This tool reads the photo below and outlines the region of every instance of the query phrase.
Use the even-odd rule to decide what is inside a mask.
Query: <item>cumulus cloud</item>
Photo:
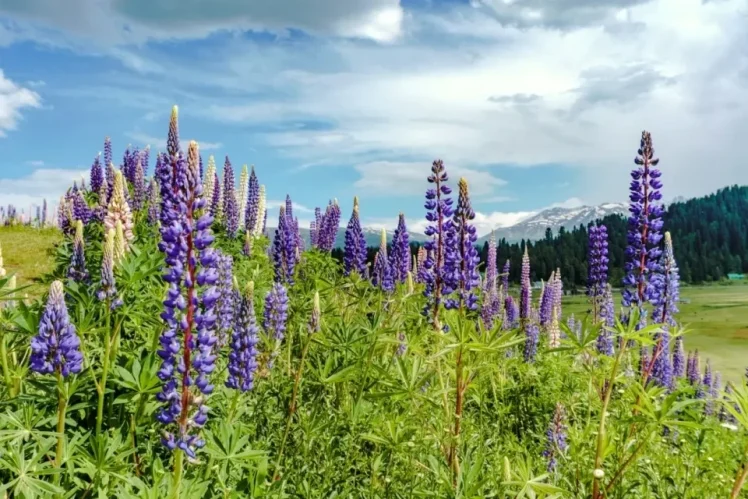
[[[50,207],[56,206],[60,198],[74,181],[80,182],[82,178],[88,178],[88,170],[82,169],[37,168],[26,176],[17,178],[0,178],[0,195],[3,205],[11,204],[28,213],[28,209],[33,206],[41,206],[45,198]],[[54,213],[50,208],[50,217]]]
[[[0,3],[0,14],[34,24],[30,26],[19,24],[12,34],[19,38],[44,36],[45,40],[59,44],[63,43],[82,48],[87,40],[112,47],[124,45],[140,44],[152,40],[203,38],[215,32],[228,30],[285,33],[290,29],[302,30],[312,34],[364,38],[382,42],[391,42],[400,36],[404,13],[398,0],[322,0],[311,2],[304,0],[277,0],[269,2],[249,2],[242,0],[219,0],[208,2],[171,0],[70,0],[63,3],[56,0],[13,0]],[[140,65],[145,61],[130,52],[122,53],[125,63]],[[60,30],[47,33],[32,29],[34,25]],[[74,34],[78,39],[70,39],[66,34]]]
[[[268,218],[272,220],[271,211],[276,211],[282,206],[286,206],[285,200],[281,201],[275,200],[266,200],[266,208],[268,212]],[[303,205],[293,202],[292,203],[292,207],[294,211],[294,217],[299,213],[313,213],[313,210]],[[300,218],[300,224],[303,222]]]
[[[31,89],[25,88],[17,84],[5,77],[3,70],[0,67],[0,138],[6,137],[6,132],[16,129],[18,121],[22,119],[21,112],[26,108],[39,108],[41,105],[41,99],[39,95]]]

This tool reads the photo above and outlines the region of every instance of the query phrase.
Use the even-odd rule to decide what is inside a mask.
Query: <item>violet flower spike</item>
[[[351,272],[355,272],[362,276],[366,273],[366,256],[367,250],[366,243],[362,228],[360,223],[358,198],[354,196],[354,202],[352,214],[345,233],[344,260],[345,275],[348,276]]]
[[[258,179],[256,175],[254,165],[252,165],[247,188],[247,198],[245,218],[245,229],[250,232],[254,231],[257,224],[259,209],[259,198],[260,192]]]
[[[548,472],[555,472],[558,466],[558,458],[559,454],[563,454],[568,450],[567,435],[566,437],[567,429],[565,422],[565,411],[562,403],[557,403],[552,420],[546,433],[547,439],[547,443],[543,455],[548,462]]]
[[[390,260],[390,267],[392,271],[393,277],[396,282],[405,282],[407,274],[410,269],[410,262],[411,256],[408,231],[406,226],[404,213],[400,213],[398,219],[398,224],[395,230],[392,241],[392,250],[389,256]]]
[[[228,156],[226,156],[223,173],[223,213],[225,222],[225,226],[228,237],[232,238],[236,236],[239,225],[239,214],[235,190],[235,179],[232,165]]]
[[[386,231],[382,228],[380,247],[375,257],[374,268],[372,275],[372,284],[380,288],[387,293],[393,292],[395,288],[395,284],[387,253],[387,246]]]
[[[520,316],[520,322],[523,324],[529,320],[530,316],[532,295],[531,293],[530,270],[530,262],[527,245],[525,247],[524,253],[522,258],[521,277],[520,304],[519,314]]]
[[[266,296],[264,308],[264,316],[263,327],[267,335],[275,339],[277,343],[281,342],[284,337],[286,329],[286,323],[288,316],[288,297],[285,287],[279,283],[274,283],[270,291]]]
[[[281,206],[279,212],[279,219],[272,245],[272,255],[275,273],[275,281],[284,284],[293,285],[294,281],[293,277],[296,261],[296,234],[289,218],[286,213],[284,206]]]
[[[101,301],[109,300],[110,309],[113,310],[123,304],[122,300],[118,297],[114,272],[114,261],[115,229],[110,229],[106,232],[102,252],[101,277],[99,288],[96,293],[97,298]]]
[[[85,254],[84,253],[85,243],[83,233],[83,222],[80,220],[76,220],[76,230],[73,245],[73,251],[70,264],[67,275],[71,279],[76,282],[81,283],[87,282],[89,278],[89,274],[86,268]]]
[[[448,288],[457,292],[457,298],[446,298],[444,307],[472,310],[477,310],[477,297],[475,290],[479,285],[479,275],[477,270],[479,259],[475,244],[477,240],[476,228],[471,222],[476,217],[470,202],[467,180],[461,177],[458,184],[459,188],[458,203],[454,213],[452,230],[449,237],[445,254],[445,295]]]
[[[164,404],[157,414],[157,420],[167,426],[161,441],[170,450],[181,449],[190,458],[195,459],[195,451],[206,444],[193,430],[206,424],[208,411],[204,400],[214,389],[208,378],[215,368],[216,355],[212,352],[216,341],[214,330],[216,321],[215,306],[218,299],[218,292],[215,286],[218,276],[216,269],[217,254],[210,246],[214,239],[209,230],[213,220],[210,214],[196,215],[202,212],[205,204],[199,173],[199,154],[197,142],[190,142],[187,162],[179,152],[175,107],[173,112],[169,138],[172,199],[178,202],[165,204],[170,213],[163,218],[171,222],[161,227],[162,243],[159,248],[165,253],[167,273],[163,278],[169,285],[162,315],[167,327],[159,339],[160,347],[157,353],[163,361],[157,375],[164,383],[157,399]]]
[[[228,369],[229,375],[225,385],[230,388],[245,392],[253,389],[254,383],[254,378],[258,365],[257,359],[258,353],[257,345],[259,341],[259,328],[256,322],[253,299],[254,291],[254,284],[250,281],[242,297],[235,325],[232,329],[230,345],[231,349],[228,358]]]
[[[623,303],[625,307],[636,307],[640,309],[640,315],[643,321],[646,317],[643,306],[647,302],[657,305],[659,301],[659,291],[651,282],[651,276],[660,273],[659,259],[662,252],[659,247],[662,237],[660,233],[663,226],[662,217],[665,208],[658,202],[663,198],[660,192],[662,185],[660,180],[661,172],[654,168],[660,160],[655,157],[650,133],[644,130],[635,162],[639,167],[631,172],[630,195],[628,245],[625,252],[626,260],[624,268],[626,275],[624,279]]]
[[[39,322],[38,333],[31,340],[30,370],[42,374],[50,374],[57,373],[64,378],[80,372],[83,366],[83,356],[80,351],[80,340],[77,334],[75,326],[70,322],[65,302],[63,283],[58,280],[52,283],[47,299],[46,305]]]
[[[101,187],[104,182],[104,176],[101,163],[101,156],[99,153],[95,158],[90,171],[90,187],[92,192],[98,193],[101,189]]]

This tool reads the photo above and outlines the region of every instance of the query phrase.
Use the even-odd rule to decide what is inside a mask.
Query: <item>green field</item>
[[[3,253],[4,267],[9,275],[15,273],[19,286],[31,286],[24,291],[31,296],[40,295],[44,289],[39,285],[38,280],[41,276],[53,269],[53,262],[52,251],[56,243],[62,240],[62,234],[56,229],[48,229],[40,230],[20,226],[16,227],[0,227],[0,245]]]
[[[725,379],[738,380],[748,366],[748,286],[744,285],[714,286],[683,286],[680,297],[686,302],[680,304],[679,320],[686,328],[686,349],[699,349],[703,358],[710,358],[715,368],[721,371]],[[0,238],[6,269],[9,274],[16,273],[20,285],[31,285],[27,292],[32,296],[39,294],[45,290],[36,283],[38,278],[52,269],[52,249],[62,236],[55,229],[39,230],[22,227],[7,228],[3,226],[0,230]],[[565,314],[573,313],[581,319],[588,309],[585,296],[579,295],[565,299]]]
[[[713,285],[711,286],[683,286],[680,291],[683,302],[679,304],[680,313],[677,318],[686,330],[685,343],[687,350],[699,349],[703,363],[705,358],[711,359],[714,368],[722,372],[723,378],[736,381],[743,374],[748,364],[748,285],[731,285],[727,286]],[[579,318],[583,317],[587,310],[586,298],[582,296],[568,298],[564,313],[575,313]]]

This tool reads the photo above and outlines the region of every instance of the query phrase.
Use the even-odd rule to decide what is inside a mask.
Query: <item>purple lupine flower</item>
[[[315,207],[314,214],[315,212],[315,218],[310,223],[310,242],[313,248],[318,246],[318,233],[322,218],[321,211],[320,207]]]
[[[110,228],[105,235],[105,240],[102,249],[101,280],[99,287],[96,293],[97,297],[100,301],[109,301],[110,310],[113,310],[123,304],[122,300],[118,297],[114,272],[114,252],[115,230]]]
[[[672,239],[669,232],[665,232],[665,246],[660,267],[663,274],[657,274],[655,282],[660,291],[659,295],[659,299],[653,311],[653,319],[662,324],[665,329],[676,325],[675,316],[678,312],[677,304],[679,300],[679,270],[674,257]]]
[[[445,257],[447,252],[447,243],[453,236],[452,216],[454,212],[452,206],[453,200],[445,197],[453,192],[446,184],[448,176],[442,160],[436,160],[432,163],[431,174],[427,177],[427,181],[435,186],[426,190],[426,201],[424,205],[427,211],[426,220],[431,224],[426,227],[425,235],[431,238],[423,244],[427,251],[424,266],[426,270],[423,275],[425,284],[424,295],[428,300],[424,311],[436,329],[440,329],[439,310],[444,294],[448,294],[448,290],[444,290],[446,273]]]
[[[392,250],[389,256],[390,260],[390,267],[392,271],[393,277],[397,282],[405,282],[408,273],[410,269],[411,251],[410,252],[409,235],[406,226],[404,213],[399,213],[398,224],[395,230],[392,241]]]
[[[288,316],[288,297],[285,287],[279,283],[274,283],[272,289],[266,296],[264,308],[264,314],[263,327],[268,337],[272,337],[278,342],[283,340],[286,329],[286,323]]]
[[[202,155],[200,153],[199,158],[199,175],[202,182],[204,183],[205,175],[204,177],[204,172]],[[148,163],[147,160],[145,163],[146,167],[146,172]],[[149,147],[146,149],[149,150]]]
[[[209,213],[217,220],[221,219],[223,215],[223,211],[222,202],[223,198],[222,191],[222,187],[217,172],[214,176],[213,190]]]
[[[131,164],[132,155],[130,150],[130,146],[128,145],[124,152],[122,162],[120,166],[120,171],[121,169],[123,175],[128,182],[132,182],[133,179],[131,171]]]
[[[227,235],[232,238],[236,236],[239,223],[239,217],[236,194],[235,193],[235,179],[232,164],[226,155],[223,173],[223,211]]]
[[[444,294],[448,295],[447,288],[457,292],[457,298],[446,298],[445,303],[445,308],[473,310],[477,309],[477,297],[473,289],[479,286],[479,276],[477,268],[479,261],[478,253],[475,244],[477,240],[476,228],[471,222],[476,217],[470,202],[467,182],[465,178],[461,178],[458,183],[459,187],[458,203],[454,213],[452,229],[447,240],[455,242],[447,245],[445,256],[445,285]]]
[[[713,381],[712,371],[711,364],[709,359],[707,359],[703,377],[700,384],[697,388],[697,392],[696,397],[700,399],[705,399],[709,393],[711,389]],[[712,406],[711,401],[707,401],[705,408],[705,415],[711,415],[713,407]]]
[[[537,349],[539,341],[539,326],[534,322],[529,321],[524,325],[525,333],[524,358],[525,362],[532,363],[535,359],[537,353]]]
[[[330,252],[334,248],[340,223],[341,213],[337,200],[330,201],[324,213],[321,217],[316,229],[317,235],[317,241],[316,246],[320,251]]]
[[[521,277],[520,304],[519,314],[520,316],[520,322],[524,323],[530,319],[531,301],[532,300],[531,293],[530,270],[530,262],[527,244],[522,258]]]
[[[507,295],[505,301],[505,312],[504,321],[502,327],[505,330],[515,329],[518,325],[519,311],[517,305],[512,296]]]
[[[684,345],[682,336],[677,336],[675,340],[675,345],[672,356],[672,361],[673,373],[674,377],[679,378],[684,377],[686,370]]]
[[[692,355],[689,355],[690,361],[687,367],[687,377],[689,382],[693,387],[700,383],[700,369],[699,354],[697,349]]]
[[[223,254],[220,250],[216,250],[218,276],[216,284],[218,295],[215,308],[217,315],[217,321],[216,330],[218,334],[218,345],[221,346],[225,345],[229,334],[233,327],[235,322],[234,313],[236,307],[233,284],[233,260],[232,256]]]
[[[606,283],[600,310],[600,330],[596,342],[596,346],[599,353],[610,356],[614,355],[614,346],[611,332],[607,328],[615,327],[615,309],[613,299],[612,289],[610,285]]]
[[[561,317],[562,315],[562,308],[563,286],[563,280],[562,280],[560,268],[557,268],[555,272],[554,290],[554,294],[553,307],[557,309],[558,316]]]
[[[499,315],[502,305],[499,295],[498,284],[497,251],[495,234],[492,232],[489,240],[487,256],[487,265],[481,312],[481,318],[484,325],[487,330],[492,329],[495,319]]]
[[[656,345],[655,348],[655,356],[652,368],[652,377],[657,385],[670,389],[674,388],[673,373],[673,367],[670,354],[670,336],[668,332],[664,330],[655,334]]]
[[[147,220],[150,225],[155,225],[159,220],[160,215],[159,206],[159,190],[155,177],[152,177],[148,184],[148,215]]]
[[[113,163],[113,158],[111,141],[110,137],[105,137],[103,152],[103,164],[104,168]],[[107,177],[107,183],[109,180]]]
[[[256,322],[253,299],[254,289],[253,283],[251,281],[241,299],[235,325],[232,329],[230,346],[231,350],[228,357],[228,378],[225,384],[228,388],[236,389],[245,392],[251,390],[254,384],[254,376],[258,366],[257,358],[258,352],[257,346],[259,339],[259,328]]]
[[[373,273],[372,274],[372,283],[373,285],[381,288],[384,292],[391,293],[395,288],[395,283],[393,277],[393,272],[388,259],[387,250],[387,246],[386,231],[382,228],[380,247],[375,257]]]
[[[67,274],[73,281],[80,283],[86,282],[89,278],[89,274],[86,268],[86,264],[84,252],[85,243],[83,235],[83,222],[80,220],[76,220],[76,229],[70,266],[69,266]]]
[[[104,178],[100,159],[100,153],[95,158],[95,159],[91,167],[90,174],[90,183],[91,191],[97,193],[101,190],[101,186],[104,181]]]
[[[44,198],[42,207],[41,218],[40,222],[42,227],[46,226],[48,215],[48,206],[46,198]]]
[[[169,450],[181,449],[190,458],[195,458],[195,451],[206,443],[192,429],[202,427],[207,421],[208,408],[204,403],[205,399],[214,389],[209,380],[209,375],[215,368],[216,355],[212,352],[216,341],[214,330],[216,320],[215,305],[219,295],[215,285],[217,278],[217,254],[210,246],[214,239],[209,230],[213,220],[209,213],[196,218],[205,206],[198,169],[199,153],[197,143],[193,141],[189,145],[187,162],[179,150],[177,119],[177,109],[175,105],[170,124],[168,147],[172,176],[169,183],[173,191],[171,198],[176,204],[166,204],[171,213],[167,218],[172,223],[161,227],[162,243],[159,248],[164,252],[168,271],[164,277],[169,286],[162,316],[168,327],[160,336],[160,348],[157,353],[163,361],[157,375],[165,383],[156,398],[165,405],[158,411],[157,420],[170,428],[163,433],[162,442]]]
[[[114,189],[115,185],[116,171],[114,165],[110,162],[105,166],[106,170],[105,174],[107,187],[107,193],[106,202],[108,203],[111,199]]]
[[[510,265],[510,261],[508,258],[503,266],[501,278],[502,280],[502,285],[504,292],[508,292],[509,288],[509,281]]]
[[[91,210],[88,205],[81,191],[76,191],[72,196],[71,200],[72,202],[72,212],[74,220],[79,220],[83,222],[83,224],[88,224],[91,220],[93,215]]]
[[[565,422],[565,413],[563,405],[557,402],[553,417],[546,433],[547,441],[545,450],[543,451],[543,455],[548,462],[547,468],[549,472],[553,472],[557,469],[558,463],[558,458],[559,454],[564,454],[568,448],[567,438],[566,434],[567,430]]]
[[[150,145],[147,145],[144,150],[140,154],[140,159],[141,167],[143,170],[144,179],[148,177],[148,172],[150,156]]]
[[[262,234],[264,234],[266,233],[267,221],[267,210],[264,210],[263,213],[264,213],[264,217],[262,227]]]
[[[279,212],[279,219],[272,245],[272,255],[274,264],[275,278],[276,282],[286,284],[293,285],[294,281],[293,277],[296,261],[296,235],[290,219],[285,212],[285,207],[281,206]]]
[[[52,283],[44,310],[40,319],[38,330],[38,334],[31,339],[31,346],[30,367],[32,371],[42,374],[51,374],[56,373],[66,378],[72,373],[78,373],[82,370],[83,356],[80,351],[80,341],[74,325],[70,323],[64,297],[64,290],[62,282],[58,280]]]
[[[587,294],[592,304],[593,320],[596,324],[600,317],[600,309],[604,295],[608,277],[608,239],[606,225],[591,225],[589,228]]]
[[[497,245],[494,232],[492,231],[488,242],[488,246],[485,277],[484,288],[484,292],[490,292],[491,289],[498,290],[498,277],[497,254]]]
[[[539,309],[538,313],[540,325],[546,327],[550,324],[555,292],[555,273],[552,272],[548,280],[544,285],[541,293]]]
[[[255,172],[254,166],[253,164],[248,182],[247,201],[245,219],[245,229],[250,232],[254,230],[257,223],[259,208],[259,197],[260,193],[259,182]]]
[[[662,198],[660,191],[662,184],[660,180],[661,172],[651,167],[657,166],[659,159],[655,158],[650,132],[643,131],[640,146],[635,162],[639,167],[633,170],[631,174],[629,218],[628,245],[625,252],[626,256],[623,301],[625,307],[636,307],[640,309],[640,317],[645,318],[643,305],[647,302],[655,304],[659,301],[659,290],[651,283],[651,276],[661,271],[659,261],[661,253],[660,249],[663,207],[659,202]]]
[[[354,202],[352,214],[345,232],[344,259],[345,275],[348,276],[352,272],[356,272],[363,277],[366,267],[366,257],[367,250],[365,238],[360,224],[358,198],[354,196]]]
[[[133,174],[133,189],[132,206],[133,210],[138,211],[144,207],[147,195],[146,190],[145,175],[143,167],[141,163],[141,155],[139,155],[134,159]]]

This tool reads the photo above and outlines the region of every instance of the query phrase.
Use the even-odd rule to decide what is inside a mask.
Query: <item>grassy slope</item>
[[[715,367],[720,370],[725,378],[735,380],[741,376],[748,365],[748,292],[748,286],[735,285],[727,286],[683,287],[682,298],[691,301],[680,305],[680,320],[688,329],[686,340],[687,349],[699,349],[703,356],[711,359]],[[7,272],[18,274],[19,285],[30,284],[34,286],[27,291],[33,296],[44,291],[34,280],[52,269],[52,260],[49,252],[61,238],[58,231],[51,229],[41,231],[22,227],[11,228],[1,227],[0,239]],[[565,313],[574,313],[579,317],[583,316],[587,309],[586,299],[582,295],[566,299]]]
[[[691,302],[680,304],[679,320],[686,329],[685,343],[687,350],[698,349],[702,355],[702,365],[705,358],[710,358],[715,369],[721,370],[724,379],[738,380],[748,366],[748,302],[748,285],[716,286],[691,286],[682,288],[681,299]],[[568,299],[568,304],[563,312],[577,314],[581,317],[587,309],[585,297],[573,297]]]
[[[4,266],[8,275],[16,273],[18,286],[32,285],[24,291],[33,296],[43,293],[43,288],[36,283],[37,278],[52,270],[53,260],[50,252],[56,243],[62,239],[60,231],[53,229],[47,229],[41,230],[24,227],[0,227],[0,244],[3,254]]]

